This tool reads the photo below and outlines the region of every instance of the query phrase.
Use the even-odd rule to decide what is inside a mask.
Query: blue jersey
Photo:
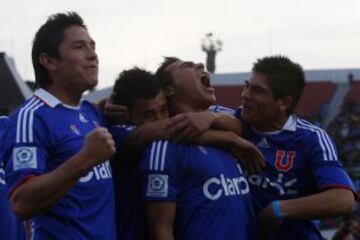
[[[142,186],[142,198],[146,201],[176,201],[176,213],[174,229],[174,234],[176,239],[198,240],[203,239],[209,240],[228,239],[258,239],[257,224],[253,207],[248,183],[243,175],[241,167],[231,155],[221,150],[215,148],[196,145],[179,145],[166,141],[156,141],[147,148],[142,157],[140,167]]]
[[[131,125],[120,125],[108,127],[113,136],[116,146],[117,152],[111,162],[111,164],[113,171],[113,177],[115,185],[117,229],[118,233],[118,238],[122,240],[130,240],[134,239],[141,240],[148,239],[148,231],[146,221],[144,214],[144,207],[140,199],[140,195],[139,190],[140,188],[138,176],[138,165],[139,159],[133,156],[129,156],[126,148],[125,150],[123,144],[126,137],[136,126]],[[209,111],[226,113],[234,115],[235,111],[218,105],[214,105],[209,108]]]
[[[85,136],[99,125],[104,127],[105,121],[100,113],[89,103],[83,100],[79,107],[71,107],[63,104],[56,98],[41,88],[16,112],[10,117],[9,126],[5,137],[7,141],[4,147],[4,158],[6,166],[6,181],[12,189],[29,176],[35,176],[50,172],[79,152],[84,143]],[[81,177],[76,185],[49,210],[34,217],[34,239],[116,239],[114,191],[109,160],[99,165],[94,167]]]
[[[143,205],[140,201],[140,193],[139,191],[140,187],[138,177],[138,159],[133,156],[129,156],[128,152],[124,147],[124,140],[135,127],[136,126],[123,125],[115,126],[108,127],[116,144],[116,154],[111,161],[111,164],[113,172],[113,178],[115,186],[116,206],[117,234],[119,240],[143,240],[148,239],[148,234],[146,220],[144,213]]]
[[[353,186],[350,179],[339,162],[337,152],[332,141],[325,131],[304,120],[292,115],[288,119],[281,131],[262,133],[256,131],[247,124],[244,125],[244,137],[254,143],[261,151],[265,157],[266,161],[266,167],[260,174],[252,175],[248,177],[256,209],[258,213],[271,202],[275,200],[292,199],[312,195],[328,188],[339,187],[353,190]],[[321,239],[321,235],[316,224],[311,221],[306,221],[285,219],[276,239]],[[241,108],[236,113],[237,117],[241,118]]]
[[[0,224],[0,239],[9,240],[18,240],[25,239],[25,234],[23,225],[21,221],[17,219],[9,205],[8,196],[8,189],[5,180],[5,172],[2,160],[2,155],[0,151]],[[2,136],[8,122],[8,117],[0,117],[0,140],[4,140]]]

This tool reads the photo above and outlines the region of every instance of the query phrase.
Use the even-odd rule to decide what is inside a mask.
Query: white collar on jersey
[[[296,115],[290,115],[287,120],[282,129],[278,130],[279,131],[265,132],[260,132],[256,130],[253,128],[254,131],[260,134],[267,135],[274,135],[279,133],[284,130],[289,131],[295,132],[296,130],[297,123],[297,119]]]
[[[294,131],[292,132],[296,131],[297,121],[297,117],[294,115],[290,115],[287,120],[285,124],[281,130]]]
[[[34,93],[34,95],[41,99],[43,101],[49,106],[53,108],[59,104],[61,104],[65,107],[70,109],[74,109],[75,110],[80,108],[80,106],[76,106],[76,107],[68,105],[63,103],[57,98],[53,95],[44,89],[42,88],[38,88]]]

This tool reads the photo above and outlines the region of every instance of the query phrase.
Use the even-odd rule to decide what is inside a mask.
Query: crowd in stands
[[[351,177],[355,179],[360,178],[360,103],[350,102],[345,102],[339,114],[327,128],[328,133],[332,136],[335,141],[337,145],[340,157],[342,160],[344,165],[347,169]]]
[[[360,102],[348,100],[346,100],[343,105],[340,112],[330,124],[327,128],[327,131],[336,143],[340,158],[347,171],[354,182],[355,186],[360,194]],[[346,216],[345,218],[331,219],[322,222],[322,228],[327,229],[336,227],[340,225],[333,239],[335,240],[344,239],[360,239],[360,206],[357,206],[355,212],[350,216]]]
[[[332,136],[335,141],[337,145],[340,157],[350,176],[353,180],[356,187],[360,193],[360,103],[352,101],[346,101],[343,106],[339,114],[328,127],[328,133]],[[360,220],[360,212],[358,206],[357,217]]]

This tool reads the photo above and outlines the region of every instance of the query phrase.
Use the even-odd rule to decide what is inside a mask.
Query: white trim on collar
[[[52,108],[53,108],[60,104],[66,108],[74,110],[79,110],[82,102],[82,99],[78,106],[71,106],[61,102],[60,100],[53,95],[47,91],[41,88],[38,88],[34,93],[35,97],[36,96]]]
[[[287,121],[283,127],[282,130],[293,131],[293,132],[296,131],[297,123],[297,117],[294,115],[290,115],[287,120]]]
[[[49,106],[53,108],[59,104],[61,104],[61,101],[57,98],[47,91],[41,88],[39,89],[37,89],[34,93],[34,95],[41,99],[43,101]]]

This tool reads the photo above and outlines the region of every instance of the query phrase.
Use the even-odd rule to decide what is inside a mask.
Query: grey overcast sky
[[[97,50],[100,60],[99,89],[111,85],[119,72],[136,65],[154,71],[164,56],[177,56],[184,59],[205,62],[205,56],[200,47],[201,40],[207,32],[212,32],[225,43],[223,49],[217,56],[217,73],[249,71],[256,58],[271,54],[283,54],[302,64],[305,69],[341,68],[360,67],[360,0],[184,0],[180,1],[172,0],[0,0],[0,51],[4,51],[14,59],[20,75],[25,79],[34,79],[30,55],[33,36],[41,24],[45,22],[48,16],[54,13],[68,11],[77,11],[84,19],[92,36],[97,43]]]

